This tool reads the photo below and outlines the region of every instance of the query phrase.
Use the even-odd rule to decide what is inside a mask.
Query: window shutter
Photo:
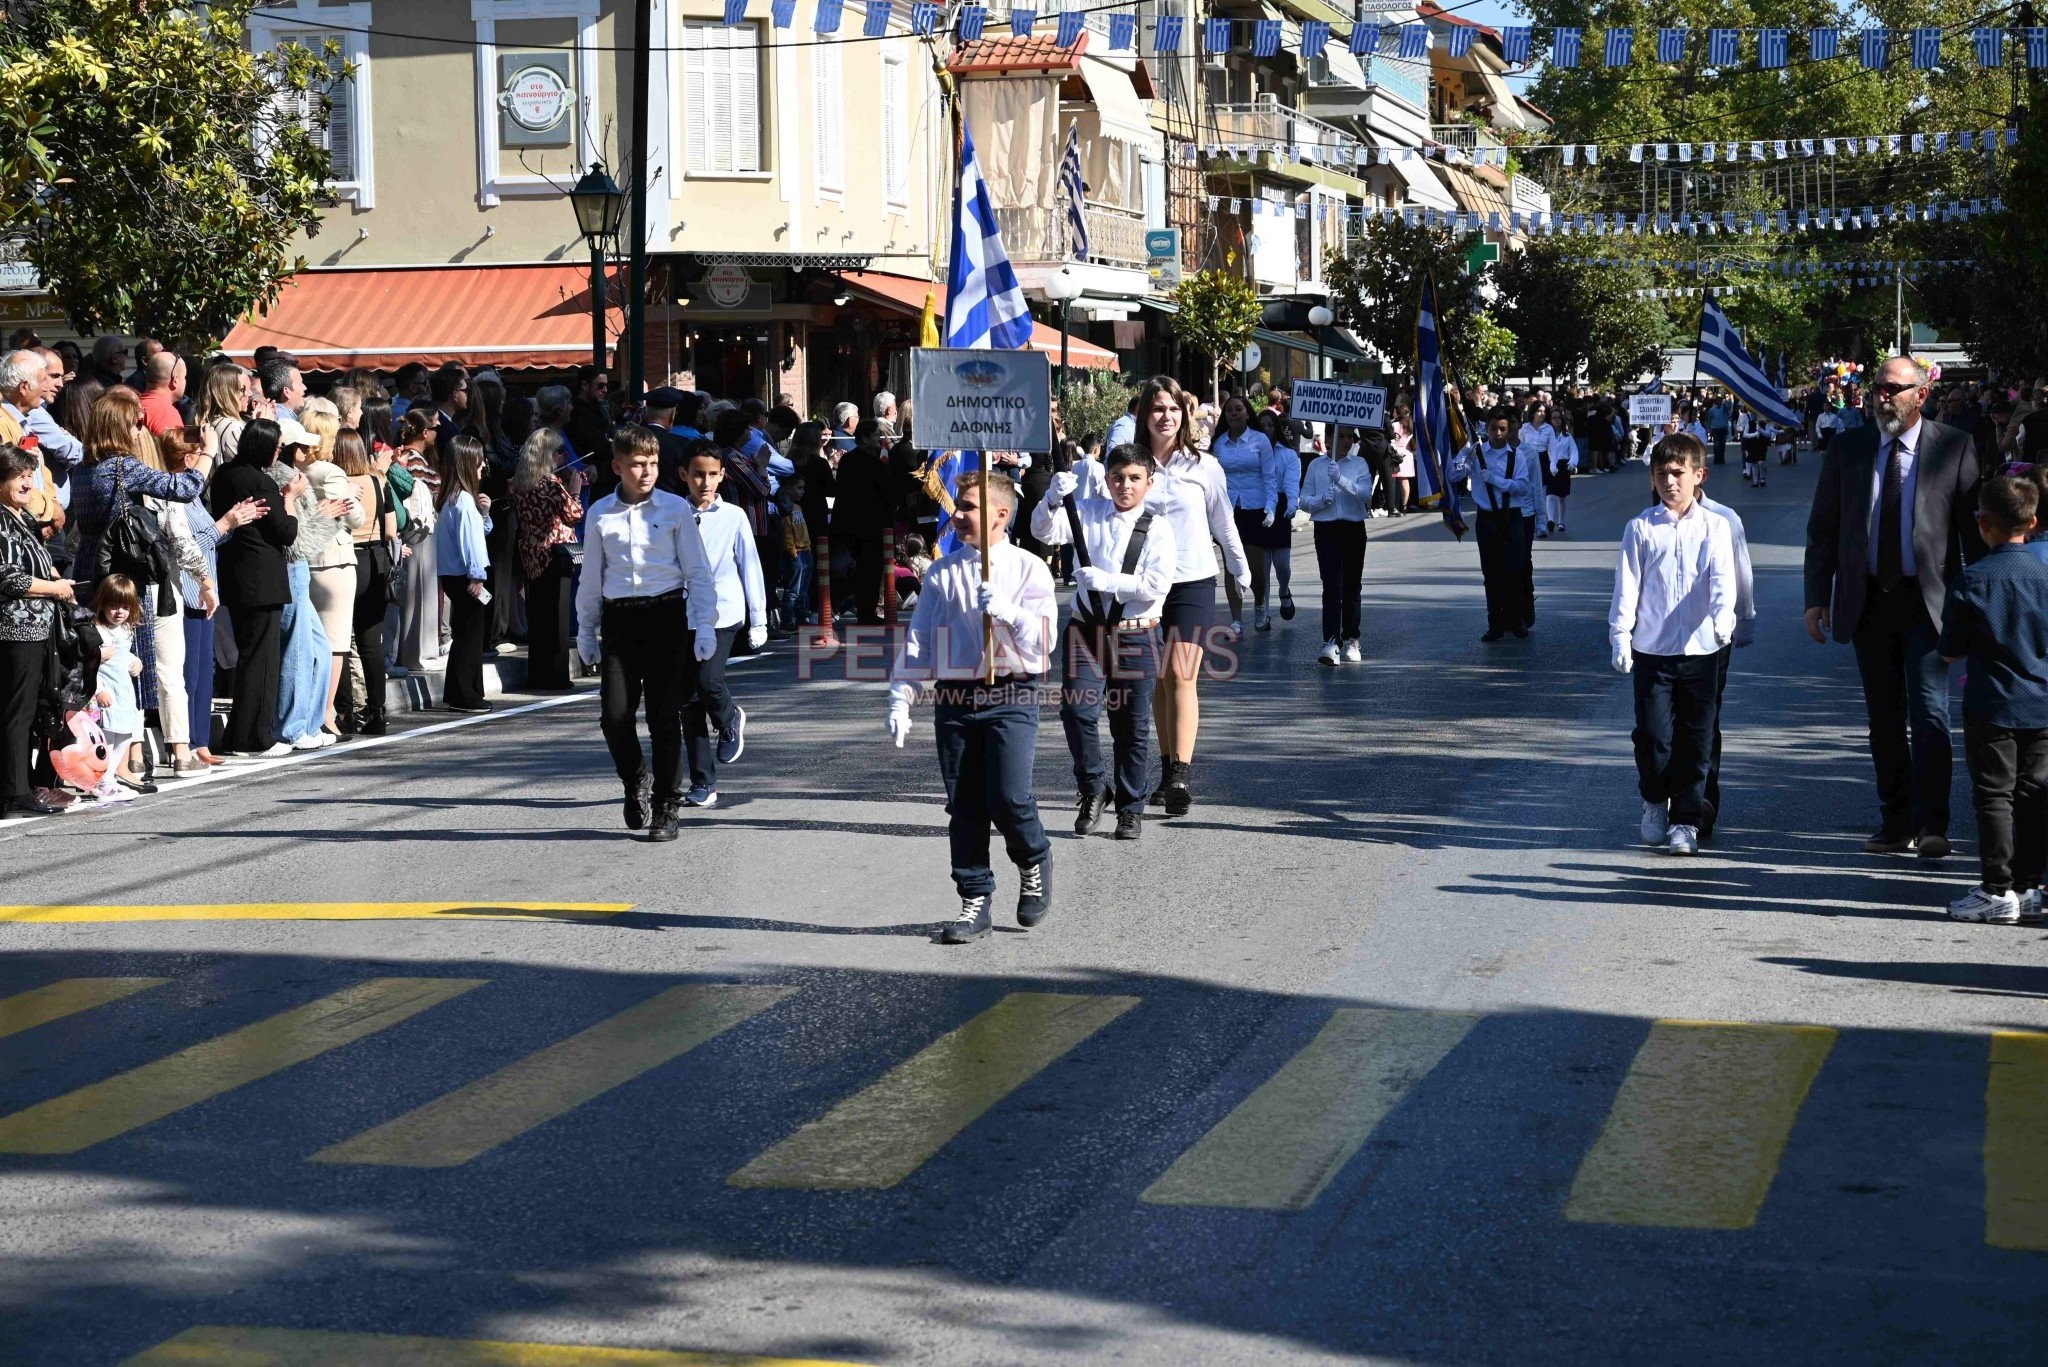
[[[708,78],[707,97],[710,102],[708,133],[711,145],[711,170],[721,174],[735,170],[735,158],[733,144],[732,75],[733,55],[730,31],[721,30],[712,35],[711,49],[708,53]]]
[[[729,53],[731,90],[731,139],[733,171],[756,172],[762,170],[761,143],[761,115],[759,26],[750,23],[733,30],[735,36]]]
[[[689,171],[701,173],[710,169],[707,163],[707,84],[710,53],[706,51],[706,32],[704,26],[692,23],[685,26],[686,48],[684,62],[685,81],[684,108],[686,160]]]
[[[357,181],[356,132],[355,122],[356,96],[353,79],[343,78],[341,71],[347,59],[338,53],[329,58],[329,65],[334,74],[326,91],[331,105],[326,136],[333,182],[346,184]]]
[[[814,112],[816,148],[816,178],[818,187],[823,190],[840,191],[844,188],[841,121],[843,114],[840,92],[841,54],[838,44],[828,42],[815,49],[814,72]]]
[[[905,116],[904,105],[905,68],[903,62],[885,57],[882,63],[882,86],[881,115],[883,126],[883,181],[885,201],[890,204],[901,204],[907,201],[904,131]]]

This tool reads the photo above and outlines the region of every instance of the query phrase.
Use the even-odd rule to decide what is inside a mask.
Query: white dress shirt
[[[1369,516],[1369,501],[1374,487],[1370,464],[1357,454],[1348,454],[1335,462],[1327,455],[1318,457],[1310,463],[1300,493],[1300,507],[1309,512],[1313,522],[1355,521],[1362,522]],[[1361,491],[1356,497],[1337,486],[1336,479],[1341,475]]]
[[[656,596],[680,590],[688,595],[688,623],[692,629],[716,626],[717,588],[692,506],[682,497],[657,489],[640,502],[626,503],[615,491],[592,504],[584,520],[586,549],[576,595],[579,648],[587,658],[597,653],[602,601]]]
[[[1242,581],[1249,577],[1249,567],[1235,524],[1223,469],[1213,458],[1197,452],[1176,454],[1158,474],[1145,506],[1172,522],[1177,558],[1174,579],[1175,584],[1214,579],[1218,568],[1213,543],[1222,547],[1225,566],[1233,578]]]
[[[1561,467],[1574,471],[1579,468],[1579,450],[1575,440],[1569,433],[1555,433],[1545,456],[1545,468],[1553,472]]]
[[[763,574],[747,514],[715,497],[708,508],[692,508],[702,544],[716,585],[716,626],[722,629],[750,620],[764,628],[768,622]]]
[[[1731,508],[1700,494],[1695,497],[1699,504],[1728,522],[1736,575],[1735,606],[1736,624],[1733,635],[1733,644],[1746,647],[1754,642],[1756,614],[1753,567],[1746,540],[1746,531],[1740,516]]]
[[[983,651],[983,615],[975,606],[981,578],[979,550],[964,546],[935,562],[925,574],[913,614],[893,665],[890,688],[892,705],[908,706],[923,684],[941,680],[972,683],[988,677]],[[1044,676],[1058,612],[1052,577],[1044,560],[1004,540],[990,548],[990,582],[999,603],[1012,608],[1012,618],[992,624],[996,676]]]
[[[1873,576],[1878,573],[1879,530],[1882,511],[1882,493],[1888,446],[1894,442],[1898,444],[1902,481],[1902,500],[1900,526],[1903,574],[1908,578],[1916,577],[1918,568],[1913,543],[1915,501],[1917,489],[1917,447],[1922,431],[1922,422],[1916,418],[1914,424],[1895,438],[1878,429],[1877,457],[1874,465],[1868,542],[1867,571]]]
[[[1540,457],[1548,451],[1556,434],[1554,430],[1546,423],[1540,426],[1524,422],[1517,433],[1517,444],[1522,452],[1538,457],[1540,466]]]
[[[1736,622],[1736,573],[1729,521],[1696,503],[1677,518],[1660,502],[1630,520],[1622,535],[1609,622],[1610,642],[1618,656],[1628,651],[1657,656],[1694,656],[1714,654],[1732,641]]]
[[[1164,598],[1173,585],[1177,554],[1172,525],[1167,518],[1154,514],[1134,572],[1124,575],[1122,568],[1131,533],[1144,507],[1121,513],[1108,498],[1076,493],[1073,504],[1080,518],[1090,565],[1110,573],[1109,595],[1123,604],[1122,621],[1143,621],[1159,618]],[[1064,506],[1049,493],[1034,512],[1031,527],[1033,536],[1048,545],[1064,545],[1072,542],[1072,526]],[[1097,599],[1088,612],[1097,622],[1107,619],[1108,606],[1099,595],[1076,592],[1075,607],[1080,612],[1084,596]]]
[[[1540,494],[1535,459],[1513,446],[1496,448],[1487,443],[1473,449],[1470,461],[1472,494],[1476,505],[1483,511],[1516,510],[1527,516],[1536,516]]]

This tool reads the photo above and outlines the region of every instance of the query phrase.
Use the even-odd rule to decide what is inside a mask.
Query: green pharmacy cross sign
[[[1501,248],[1496,244],[1483,241],[1474,244],[1465,257],[1467,273],[1478,274],[1488,265],[1499,260]]]

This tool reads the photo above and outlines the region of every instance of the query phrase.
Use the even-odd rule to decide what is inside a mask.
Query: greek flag
[[[2002,67],[2006,34],[2003,28],[1980,28],[1973,30],[1973,41],[1980,68]]]
[[[1433,281],[1425,275],[1415,331],[1416,388],[1414,401],[1415,461],[1419,499],[1424,506],[1439,506],[1446,526],[1461,538],[1466,529],[1461,516],[1457,494],[1447,477],[1451,459],[1466,442],[1461,415],[1448,399],[1438,330]]]
[[[935,33],[937,20],[940,14],[941,6],[931,0],[913,0],[910,11],[910,25],[912,33],[917,36],[931,36]]]
[[[2048,68],[2048,26],[2034,26],[2026,29],[2028,60],[2027,64],[2030,69]]]
[[[946,346],[951,348],[1018,349],[1028,345],[1032,335],[1032,322],[1021,286],[1004,250],[993,205],[979,170],[971,134],[963,130],[961,157],[956,185],[946,308]]]
[[[1531,60],[1532,32],[1531,26],[1509,26],[1502,29],[1504,60],[1510,65],[1527,65]]]
[[[1550,61],[1553,66],[1570,69],[1578,66],[1583,31],[1577,27],[1554,28]]]
[[[1203,48],[1206,53],[1227,53],[1231,46],[1230,21],[1226,18],[1211,18],[1205,21],[1203,29]]]
[[[772,0],[771,11],[773,26],[780,31],[792,29],[795,15],[796,0]]]
[[[893,16],[893,0],[867,0],[864,16],[863,36],[869,38],[879,38],[887,36],[888,27]]]
[[[1262,19],[1254,22],[1253,29],[1252,55],[1256,57],[1273,57],[1279,54],[1282,35],[1282,22],[1276,19]]]
[[[1318,20],[1303,21],[1300,51],[1302,58],[1312,59],[1322,56],[1330,34],[1330,27],[1327,22]]]
[[[1633,27],[1627,26],[1609,27],[1605,34],[1604,65],[1608,67],[1627,66],[1631,63],[1634,32]]]
[[[1660,63],[1675,64],[1684,62],[1689,36],[1689,29],[1682,27],[1667,27],[1659,29],[1657,37],[1657,59]]]
[[[1839,54],[1839,30],[1832,28],[1813,28],[1809,34],[1809,59],[1816,61],[1834,60]]]
[[[1397,56],[1403,59],[1418,60],[1426,58],[1429,46],[1429,30],[1425,24],[1415,23],[1400,26]]]
[[[723,11],[724,22],[726,26],[736,26],[743,22],[746,8],[747,0],[725,0]]]
[[[1353,55],[1362,56],[1376,55],[1381,45],[1382,37],[1382,26],[1376,22],[1370,24],[1360,23],[1353,28],[1349,42],[1349,50]]]
[[[1740,335],[1716,303],[1709,299],[1703,308],[1696,366],[1698,372],[1720,380],[1759,415],[1781,425],[1797,427],[1801,420],[1756,360],[1750,356]]]
[[[957,20],[957,32],[959,40],[963,42],[971,42],[981,40],[984,32],[987,15],[987,10],[985,6],[971,5],[959,9]]]
[[[1113,51],[1134,51],[1136,47],[1137,19],[1135,13],[1112,13],[1109,18],[1109,48]]]
[[[1739,60],[1739,46],[1740,30],[1732,28],[1712,28],[1709,34],[1707,65],[1714,67],[1734,66]]]
[[[1158,17],[1155,22],[1155,53],[1179,53],[1182,45],[1185,21],[1183,16],[1176,14],[1165,14]]]
[[[839,30],[842,13],[842,0],[818,0],[814,26],[814,31],[820,34],[834,34]]]
[[[1779,69],[1788,66],[1789,30],[1782,27],[1767,27],[1759,30],[1759,66],[1765,69]]]
[[[1033,33],[1037,14],[1035,10],[1017,8],[1013,7],[1010,11],[1010,25],[1012,35],[1016,37],[1029,37]]]
[[[1887,65],[1890,30],[1879,28],[1867,28],[1862,31],[1860,41],[1860,62],[1866,69],[1881,70]]]
[[[1078,43],[1085,29],[1087,12],[1083,10],[1063,10],[1058,16],[1055,41],[1060,48],[1072,48]]]
[[[1089,239],[1085,215],[1085,185],[1082,168],[1078,123],[1070,124],[1065,150],[1058,171],[1058,183],[1067,200],[1066,212],[1070,245],[1069,255],[1075,260],[1086,260],[1089,254]]]
[[[1918,27],[1911,31],[1911,56],[1913,68],[1917,70],[1930,70],[1940,66],[1942,31],[1939,27]]]
[[[1449,56],[1456,59],[1462,59],[1468,56],[1476,35],[1476,30],[1468,26],[1452,27],[1446,38],[1446,51]]]

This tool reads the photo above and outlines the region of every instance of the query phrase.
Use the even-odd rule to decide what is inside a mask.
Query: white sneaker
[[[1229,640],[1234,643],[1240,640],[1243,634],[1243,624],[1241,620],[1233,620],[1229,623],[1228,630]]]
[[[1318,656],[1319,661],[1326,666],[1337,666],[1340,661],[1340,648],[1338,642],[1330,641],[1325,643]]]
[[[2021,912],[2019,899],[2010,891],[1993,894],[1980,887],[1948,905],[1948,915],[1958,921],[1983,923],[2014,924],[2020,920]]]
[[[280,740],[261,753],[263,758],[275,758],[284,756],[293,752],[295,746],[290,742]]]
[[[117,803],[132,802],[135,795],[123,787],[114,779],[108,779],[89,791],[90,795],[100,807]]]
[[[301,751],[308,751],[323,748],[329,739],[324,732],[318,731],[300,737],[289,744],[291,749]]]
[[[2048,919],[2048,913],[2043,910],[2042,890],[2038,887],[2016,894],[2018,904],[2019,918],[2022,923],[2037,923]]]
[[[1351,638],[1344,641],[1342,648],[1342,659],[1348,663],[1355,663],[1362,662],[1362,652],[1359,642],[1356,638]]]
[[[1665,846],[1666,851],[1671,854],[1685,856],[1697,855],[1699,851],[1698,827],[1690,825],[1677,824],[1670,827]]]
[[[1645,801],[1639,828],[1641,840],[1646,846],[1664,846],[1670,831],[1668,804]]]

